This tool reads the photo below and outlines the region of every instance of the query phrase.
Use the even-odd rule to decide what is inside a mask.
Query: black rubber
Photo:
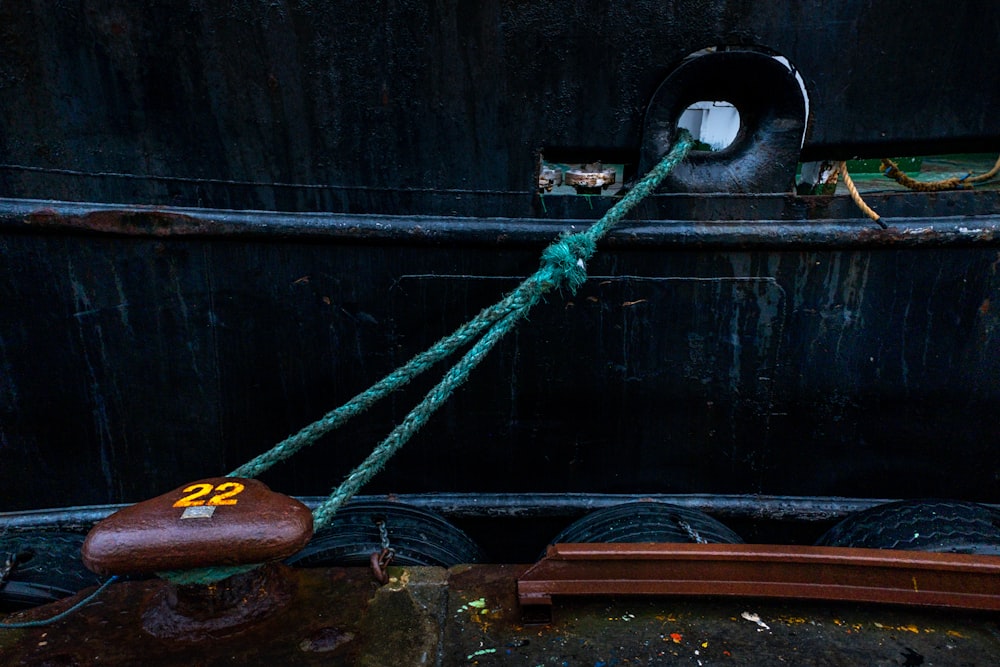
[[[0,535],[0,567],[12,554],[18,562],[0,589],[0,611],[14,611],[44,604],[72,595],[85,588],[101,584],[100,577],[86,569],[82,562],[80,552],[85,535],[68,532],[33,531],[29,532],[10,532]]]
[[[316,534],[304,549],[286,560],[289,565],[310,567],[364,565],[368,564],[372,553],[382,550],[378,521],[385,520],[390,548],[395,552],[392,565],[421,565],[449,567],[457,564],[482,562],[486,559],[478,545],[462,531],[435,513],[408,505],[390,502],[359,502],[348,504],[337,512],[330,524]]]
[[[880,505],[851,515],[833,527],[816,544],[820,546],[834,546],[1000,555],[1000,512],[989,507],[975,503],[943,500],[913,500]]]
[[[637,501],[608,507],[591,513],[573,523],[553,539],[550,543],[645,543],[652,542],[675,543],[693,543],[697,542],[731,544],[742,543],[740,536],[718,521],[703,512],[656,501]]]

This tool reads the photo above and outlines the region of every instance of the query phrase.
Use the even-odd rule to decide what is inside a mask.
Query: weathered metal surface
[[[840,197],[663,195],[613,235],[588,267],[592,278],[577,295],[550,298],[492,356],[454,399],[377,479],[369,493],[476,493],[699,494],[903,498],[924,495],[997,502],[998,435],[985,418],[1000,399],[1000,355],[997,192],[880,195],[876,202],[891,224],[885,232],[869,224]],[[535,268],[542,244],[598,215],[582,198],[561,197],[547,205],[567,220],[238,213],[183,210],[176,236],[140,229],[128,208],[97,229],[85,225],[99,205],[3,202],[0,289],[3,371],[0,375],[4,467],[0,468],[4,509],[136,501],[174,487],[181,481],[231,469],[352,396],[497,298]],[[324,494],[416,401],[427,385],[421,383],[268,475],[270,486],[295,495]]]
[[[162,641],[142,629],[142,609],[166,587],[162,581],[125,582],[112,585],[99,601],[51,627],[0,632],[0,655],[10,664],[133,665],[153,660],[170,664],[412,666],[421,665],[528,665],[697,664],[818,666],[956,664],[989,667],[1000,650],[1000,629],[997,614],[830,602],[793,603],[759,599],[694,599],[673,597],[568,599],[555,607],[550,626],[523,625],[514,582],[527,566],[488,566],[390,569],[390,584],[377,588],[367,568],[300,570],[288,571],[291,599],[281,610],[249,624],[183,640]],[[22,614],[16,618],[43,618],[69,605],[69,600]]]
[[[172,491],[124,508],[98,523],[89,533],[82,550],[83,563],[98,574],[140,574],[230,565],[256,564],[283,559],[299,551],[312,537],[312,515],[308,508],[297,500],[272,491],[256,479],[217,477],[186,484]]]
[[[353,575],[341,570],[296,570],[282,567],[284,581],[270,601],[265,590],[249,589],[244,592],[256,601],[253,610],[243,613],[238,602],[221,601],[215,612],[205,606],[212,594],[202,591],[201,598],[193,601],[191,591],[180,593],[168,583],[157,579],[113,584],[95,603],[59,622],[44,628],[14,631],[0,630],[0,654],[8,664],[131,665],[152,661],[162,664],[313,665],[359,665],[359,659],[385,638],[365,631],[365,622],[375,587],[368,572],[361,570]],[[17,618],[44,618],[72,604],[78,597],[35,609]],[[409,647],[402,641],[393,647],[401,654],[400,665],[418,664],[407,659]],[[394,619],[386,613],[386,622]]]
[[[141,609],[133,610],[142,614],[142,631],[161,640],[183,642],[208,642],[218,635],[233,633],[260,622],[277,613],[292,600],[295,580],[289,569],[275,564],[269,564],[248,572],[234,575],[210,585],[166,585],[143,601]]]
[[[678,120],[687,107],[702,100],[723,100],[735,106],[739,112],[740,128],[731,145],[717,152],[695,151],[667,176],[662,189],[686,192],[784,192],[794,179],[806,126],[806,100],[793,71],[768,54],[749,51],[734,50],[706,54],[689,58],[672,72],[654,94],[644,118],[639,173],[646,173],[662,158],[676,141]]]
[[[978,609],[1000,611],[1000,557],[977,555],[867,549],[774,545],[718,544],[558,544],[549,546],[546,556],[518,578],[518,594],[521,605],[551,605],[554,596],[583,595],[697,595],[840,600]]]
[[[889,193],[866,195],[866,199],[880,210],[889,223],[888,229],[877,228],[847,197],[772,195],[658,195],[639,205],[640,214],[608,235],[606,248],[665,247],[785,249],[808,248],[879,248],[1000,246],[1000,191],[915,194]],[[592,223],[612,206],[601,198],[564,196],[546,198],[547,216],[522,218],[505,216],[503,212],[516,209],[488,196],[470,195],[463,211],[486,205],[494,215],[485,218],[456,215],[433,217],[402,215],[298,214],[139,207],[110,208],[102,204],[0,199],[0,229],[12,233],[101,233],[113,236],[223,238],[264,242],[300,239],[346,242],[402,243],[413,246],[454,243],[458,252],[471,245],[519,252],[529,246],[536,249],[566,231]]]
[[[11,509],[138,501],[192,478],[225,472],[338,405],[473,315],[535,269],[541,245],[602,215],[611,203],[590,197],[539,197],[539,153],[565,151],[587,162],[639,164],[651,102],[695,93],[661,87],[687,55],[712,46],[781,55],[802,76],[809,102],[803,160],[908,151],[1000,150],[999,72],[976,64],[995,47],[1000,9],[933,1],[915,12],[903,2],[639,2],[627,8],[599,3],[396,3],[391,9],[255,2],[128,3],[114,0],[98,5],[28,3],[0,8],[0,374],[0,507]],[[986,419],[1000,399],[1000,341],[997,323],[1000,192],[881,194],[869,198],[890,229],[875,229],[844,197],[658,195],[643,203],[588,266],[593,279],[576,295],[543,303],[373,485],[370,493],[657,494],[895,497],[934,495],[996,502],[1000,443]],[[423,381],[268,476],[274,488],[300,495],[325,493],[406,411],[428,386]],[[758,121],[779,110],[790,124],[800,102],[791,91],[770,104],[746,88],[739,103]],[[962,43],[961,52],[926,49],[923,43]]]
[[[577,517],[587,512],[626,502],[647,499],[670,503],[724,517],[814,521],[843,518],[848,514],[892,501],[888,499],[795,496],[781,497],[756,495],[750,496],[706,495],[634,494],[538,493],[530,494],[476,493],[427,493],[423,494],[392,494],[392,499],[404,504],[431,510],[450,517],[465,518],[499,517],[504,518],[559,517]],[[9,512],[0,512],[0,524],[7,530],[28,530],[40,528],[87,528],[126,506],[121,504],[112,505]],[[309,508],[314,508],[327,497],[311,496],[298,499]],[[383,501],[388,497],[359,494],[352,499],[359,502]]]
[[[202,235],[210,233],[220,234],[231,233],[232,228],[213,220],[187,214],[183,212],[149,208],[111,209],[101,207],[67,215],[49,207],[41,207],[31,212],[24,220],[24,224],[34,228],[62,230],[71,229],[82,231],[101,232],[130,235],[161,236],[182,236],[188,234]]]
[[[809,97],[810,117],[803,153],[805,159],[1000,150],[1000,74],[983,65],[995,51],[1000,9],[994,3],[923,2],[917,12],[903,0],[871,2],[679,0],[668,3],[652,0],[615,5],[593,0],[479,3],[402,1],[388,8],[316,3],[224,2],[57,4],[36,0],[0,8],[0,196],[259,209],[322,210],[332,203],[351,201],[351,211],[401,213],[407,189],[535,191],[538,150],[552,147],[593,151],[591,160],[638,156],[644,113],[658,86],[687,55],[708,47],[755,47],[784,55],[802,76]]]
[[[391,498],[401,503],[434,511],[459,524],[483,549],[489,558],[523,562],[535,560],[554,536],[572,521],[591,511],[631,501],[652,499],[706,512],[721,519],[748,540],[759,542],[779,541],[810,542],[815,540],[835,521],[850,513],[888,502],[884,499],[829,497],[780,497],[753,495],[695,494],[491,493],[471,491],[464,493],[431,492],[408,494],[393,494]],[[14,534],[61,528],[83,532],[124,506],[114,505],[0,513],[0,527]],[[314,508],[326,497],[299,497],[306,506]],[[388,496],[363,495],[354,498],[360,502],[384,501]]]

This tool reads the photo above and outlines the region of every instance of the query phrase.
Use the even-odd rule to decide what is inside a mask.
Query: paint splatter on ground
[[[993,667],[1000,652],[1000,615],[838,603],[682,598],[596,598],[555,601],[551,624],[526,625],[517,604],[515,579],[525,566],[489,566],[458,567],[449,572],[433,568],[414,568],[374,594],[370,570],[295,570],[295,602],[259,627],[199,645],[165,645],[141,631],[141,615],[123,613],[164,585],[158,581],[129,582],[110,588],[101,604],[84,607],[73,620],[33,631],[0,632],[0,653],[8,664],[91,664],[76,652],[100,650],[101,664],[117,667],[137,664],[157,650],[171,664],[275,664],[320,665],[392,664],[399,667],[432,664],[439,659],[442,665],[569,667],[629,667],[642,665],[741,666],[795,665],[803,667],[963,665]]]
[[[1000,655],[1000,617],[951,612],[841,603],[759,601],[749,608],[746,601],[675,598],[640,598],[556,600],[550,625],[523,625],[515,605],[516,590],[497,581],[476,581],[475,571],[468,572],[469,579],[453,581],[453,599],[470,600],[484,595],[492,610],[492,625],[485,631],[465,614],[457,619],[461,626],[446,629],[445,646],[458,641],[457,664],[482,647],[498,647],[498,652],[477,657],[477,666],[488,667],[501,665],[627,667],[639,665],[748,666],[786,665],[835,667],[860,665],[901,666],[966,664],[993,667],[992,656]],[[975,634],[975,639],[953,637],[947,631]]]

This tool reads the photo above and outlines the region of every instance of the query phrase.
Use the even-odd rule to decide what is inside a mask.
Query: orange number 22
[[[211,506],[234,505],[238,502],[235,496],[241,493],[245,487],[241,482],[225,482],[216,486],[205,483],[193,484],[183,489],[183,493],[188,494],[176,501],[172,507],[189,507],[207,505]],[[206,501],[202,499],[214,491],[218,492]]]

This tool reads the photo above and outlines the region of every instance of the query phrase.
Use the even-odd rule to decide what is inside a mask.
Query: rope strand
[[[996,162],[989,171],[976,176],[952,177],[935,181],[919,181],[905,174],[894,161],[888,158],[882,158],[881,167],[885,176],[910,189],[917,191],[941,191],[959,189],[970,189],[976,184],[990,180],[1000,173],[1000,155]]]
[[[875,222],[883,229],[887,229],[887,225],[882,221],[880,217],[862,198],[847,169],[845,161],[841,161],[838,166],[838,170],[852,199],[865,215]]]
[[[328,499],[313,511],[314,529],[319,530],[331,520],[337,510],[363,487],[385,464],[427,421],[430,417],[467,379],[471,372],[497,343],[525,316],[544,294],[564,284],[573,294],[586,279],[586,263],[596,251],[596,244],[637,204],[654,191],[675,166],[686,157],[693,145],[693,139],[687,131],[682,131],[677,143],[667,155],[596,223],[583,232],[566,235],[549,245],[542,253],[542,266],[499,303],[510,303],[514,307],[491,326],[473,346],[445,375],[442,379],[404,419],[334,491]]]
[[[990,180],[999,174],[1000,174],[1000,157],[999,155],[994,165],[989,171],[974,177],[970,177],[964,180],[968,183],[974,183],[972,184],[983,182]]]
[[[522,309],[512,313],[489,330],[484,335],[448,372],[444,377],[404,419],[372,452],[361,464],[357,466],[324,502],[313,510],[314,530],[319,531],[332,520],[337,510],[360,490],[385,464],[428,420],[433,413],[467,380],[470,373],[486,356],[489,352],[517,323],[542,295],[538,293],[534,300]]]
[[[953,177],[936,181],[921,181],[914,179],[903,172],[893,160],[886,158],[882,158],[881,167],[885,176],[910,189],[917,191],[929,192],[971,188],[972,184],[966,184],[963,179]]]
[[[9,629],[22,629],[39,627],[43,627],[59,621],[82,608],[94,600],[108,587],[113,583],[118,580],[118,576],[112,576],[104,582],[93,592],[62,612],[46,619],[31,621],[8,623],[0,623],[0,630]]]
[[[340,426],[352,417],[364,411],[386,396],[401,388],[435,364],[484,335],[490,327],[498,326],[514,313],[522,317],[541,295],[564,283],[572,293],[586,280],[586,262],[596,250],[596,243],[637,204],[655,190],[667,175],[691,150],[693,139],[686,130],[682,130],[677,142],[667,155],[596,223],[583,232],[563,236],[544,250],[540,269],[496,304],[484,309],[474,318],[367,389],[257,457],[235,469],[230,475],[240,477],[255,477]]]

